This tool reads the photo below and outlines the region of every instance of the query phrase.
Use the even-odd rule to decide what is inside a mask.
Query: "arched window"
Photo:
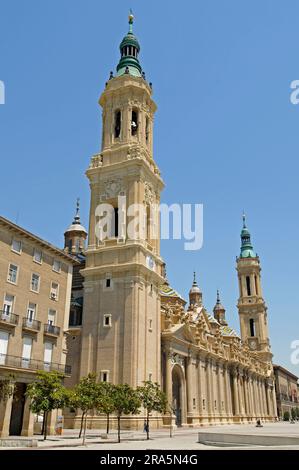
[[[250,296],[251,296],[251,290],[250,277],[248,276],[246,276],[246,281],[247,295]]]
[[[137,135],[138,125],[138,112],[135,110],[132,111],[131,128],[131,132],[132,136],[133,136]]]
[[[255,324],[254,319],[250,319],[249,321],[250,329],[250,336],[253,337],[255,336]]]
[[[121,111],[119,110],[118,109],[115,113],[115,127],[114,132],[115,138],[118,138],[120,136],[121,126]]]

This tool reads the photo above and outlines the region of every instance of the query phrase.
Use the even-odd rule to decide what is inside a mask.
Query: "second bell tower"
[[[161,374],[160,367],[161,358],[160,309],[159,286],[163,283],[159,236],[159,214],[152,214],[151,208],[160,203],[160,193],[164,186],[157,166],[153,158],[153,119],[156,106],[152,98],[152,87],[146,80],[138,58],[140,47],[137,39],[133,32],[133,16],[129,15],[129,31],[120,44],[121,56],[116,75],[111,74],[99,101],[102,108],[102,151],[93,157],[86,173],[90,183],[91,193],[88,246],[86,253],[86,266],[82,273],[84,277],[84,303],[80,376],[95,371],[100,379],[114,383],[127,383],[134,387],[146,380],[160,381]],[[99,237],[100,208],[104,205],[112,206],[112,232],[110,237],[104,238]],[[127,228],[136,222],[136,216],[144,230],[132,235]],[[144,208],[144,217],[137,214],[140,208]],[[125,205],[119,203],[120,199],[125,201]]]

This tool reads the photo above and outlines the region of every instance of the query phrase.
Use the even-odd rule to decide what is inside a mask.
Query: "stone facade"
[[[78,264],[75,260],[59,249],[0,216],[0,298],[2,303],[0,313],[0,379],[9,378],[15,383],[15,391],[13,396],[6,402],[0,404],[0,438],[12,434],[33,435],[33,416],[29,409],[29,402],[25,399],[26,385],[35,379],[37,370],[56,370],[70,375],[70,368],[66,367],[66,338],[64,333],[68,328],[73,265]],[[53,431],[55,419],[55,412],[49,421],[49,432]]]
[[[299,400],[298,381],[298,377],[283,367],[278,365],[274,365],[275,384],[277,405],[277,414],[280,420],[284,418],[284,413],[288,412],[291,419],[291,410],[294,409],[299,408]]]
[[[160,202],[160,193],[163,188],[160,172],[153,158],[153,123],[156,106],[152,98],[152,87],[147,82],[138,61],[139,43],[132,31],[132,16],[130,16],[130,30],[121,43],[121,58],[116,78],[111,74],[99,101],[102,108],[102,150],[92,158],[86,173],[89,180],[91,192],[88,245],[85,253],[86,259],[81,270],[84,302],[82,324],[77,326],[73,353],[70,348],[68,362],[74,364],[76,379],[94,371],[100,379],[118,383],[127,383],[134,387],[149,379],[160,383],[167,396],[171,410],[168,415],[152,417],[154,426],[169,424],[170,420],[178,425],[195,426],[214,423],[251,422],[257,419],[272,420],[276,418],[276,403],[273,377],[272,356],[268,337],[266,308],[260,288],[260,261],[251,246],[250,235],[244,222],[241,253],[237,263],[240,291],[238,306],[241,329],[241,338],[227,325],[224,308],[218,298],[214,311],[214,317],[208,314],[202,303],[202,294],[195,280],[191,289],[189,307],[185,309],[186,302],[169,286],[165,278],[164,264],[160,255],[160,240],[151,236],[151,232],[146,227],[143,237],[127,237],[128,218],[119,223],[122,210],[119,206],[119,197],[126,197],[125,210],[133,204],[144,206],[147,225],[159,232],[159,217],[148,217],[149,208]],[[105,203],[113,207],[111,219],[119,229],[105,240],[99,226],[99,205]],[[81,413],[66,414],[65,422],[68,427],[79,426]],[[126,419],[125,427],[143,426],[143,416]],[[101,426],[101,417],[94,416],[89,422],[92,427]]]

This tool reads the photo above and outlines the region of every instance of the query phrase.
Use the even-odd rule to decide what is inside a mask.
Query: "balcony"
[[[24,330],[27,330],[32,332],[36,332],[40,331],[41,326],[41,322],[36,320],[31,320],[27,318],[23,318],[22,326]]]
[[[44,324],[44,334],[57,337],[58,336],[60,335],[60,327],[55,326],[51,324]]]
[[[14,327],[18,324],[19,316],[19,315],[1,310],[0,311],[0,322],[1,326],[7,326]]]
[[[34,371],[40,370],[47,371],[55,371],[60,372],[67,375],[71,375],[71,366],[55,363],[46,363],[43,361],[31,359],[26,359],[21,357],[5,355],[0,353],[0,368],[13,368]]]

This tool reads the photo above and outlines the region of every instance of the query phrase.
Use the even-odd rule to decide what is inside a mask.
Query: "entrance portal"
[[[11,414],[9,434],[17,436],[17,435],[21,435],[22,426],[24,409],[25,400],[26,384],[17,382],[15,385],[15,389],[13,397],[12,409]]]
[[[186,418],[185,407],[185,385],[184,374],[179,365],[174,365],[172,373],[172,386],[173,408],[176,419],[175,420],[175,425],[180,426],[185,422]]]

